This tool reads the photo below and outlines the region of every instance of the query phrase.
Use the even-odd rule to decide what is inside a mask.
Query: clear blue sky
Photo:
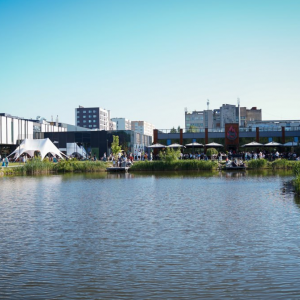
[[[254,1],[155,0],[141,1],[122,0],[104,1],[48,0],[30,1],[0,0],[0,111],[28,118],[39,115],[49,119],[58,115],[60,121],[74,124],[74,109],[79,106],[99,106],[111,110],[111,117],[125,117],[132,120],[143,120],[153,123],[158,128],[184,127],[184,108],[201,110],[206,109],[206,100],[210,99],[210,109],[219,108],[223,103],[236,104],[239,96],[242,105],[250,108],[254,105],[263,110],[263,119],[300,119],[300,0],[278,1],[274,0]]]

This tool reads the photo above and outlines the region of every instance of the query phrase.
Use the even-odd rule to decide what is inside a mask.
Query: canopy
[[[156,144],[154,144],[150,146],[147,147],[149,148],[164,148],[167,146],[158,143]]]
[[[187,147],[203,147],[203,144],[202,144],[196,142],[194,142],[192,143],[184,145]]]
[[[284,146],[289,147],[299,146],[298,145],[298,143],[296,142],[287,142],[289,143],[285,143]]]
[[[180,148],[184,147],[184,146],[177,143],[173,143],[175,144],[172,144],[168,146],[165,147],[169,148]]]
[[[263,146],[263,144],[253,141],[253,142],[243,145],[241,146],[244,147],[256,147]]]
[[[87,157],[87,153],[84,147],[82,146],[80,146],[76,143],[67,143],[67,145],[66,149],[67,155],[71,155],[75,153],[77,153],[83,157]]]
[[[205,144],[206,147],[223,147],[223,145],[221,144],[217,144],[219,143],[211,142],[213,143]]]
[[[31,156],[33,156],[35,151],[39,151],[41,155],[41,160],[43,160],[45,156],[50,152],[53,156],[57,155],[62,159],[64,154],[51,142],[49,138],[45,138],[47,139],[27,139],[23,140],[19,147],[17,147],[15,151],[10,154],[9,156],[14,155],[14,159],[16,159],[20,156],[25,153]]]
[[[283,146],[281,145],[283,144],[279,143],[273,141],[271,142],[270,142],[264,145],[264,146],[268,147],[272,147]]]

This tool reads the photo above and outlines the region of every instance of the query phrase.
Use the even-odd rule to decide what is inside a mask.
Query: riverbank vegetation
[[[101,161],[79,161],[75,159],[67,160],[62,160],[57,163],[50,162],[47,158],[42,161],[38,158],[33,158],[32,160],[28,160],[24,165],[13,167],[8,167],[10,168],[3,167],[0,172],[0,175],[4,176],[15,175],[31,175],[44,174],[57,173],[80,172],[102,172],[106,171],[106,168],[111,164]]]
[[[249,169],[271,169],[275,170],[277,169],[286,170],[290,169],[291,171],[296,163],[297,165],[297,161],[290,160],[284,159],[279,159],[271,162],[264,159],[251,159],[253,160],[246,161],[246,164]]]
[[[131,168],[130,167],[130,172],[133,171],[173,171],[194,170],[211,170],[216,169],[218,165],[217,162],[213,161],[195,160],[177,160],[175,161],[145,161],[135,162]]]
[[[299,196],[300,194],[300,162],[296,162],[298,163],[295,163],[293,168],[293,172],[296,177],[293,183],[294,183],[295,191]]]

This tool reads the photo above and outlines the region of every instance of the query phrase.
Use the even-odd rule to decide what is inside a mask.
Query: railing
[[[275,132],[282,131],[282,126],[272,126],[270,127],[259,127],[259,131],[262,132]],[[200,128],[191,128],[193,129],[185,128],[180,128],[182,129],[184,133],[204,133],[206,129]],[[178,134],[181,132],[177,130],[179,129],[158,129],[158,133],[164,133],[169,134],[171,133]],[[241,132],[256,132],[256,127],[248,128],[250,127],[240,127],[239,130]],[[208,128],[208,132],[212,133],[212,132],[216,133],[225,132],[225,128]],[[293,126],[291,127],[285,127],[285,131],[300,131],[300,126]]]

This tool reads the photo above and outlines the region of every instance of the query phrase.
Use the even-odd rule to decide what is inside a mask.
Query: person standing
[[[4,162],[5,162],[5,166],[8,167],[9,162],[7,157],[5,157]]]

